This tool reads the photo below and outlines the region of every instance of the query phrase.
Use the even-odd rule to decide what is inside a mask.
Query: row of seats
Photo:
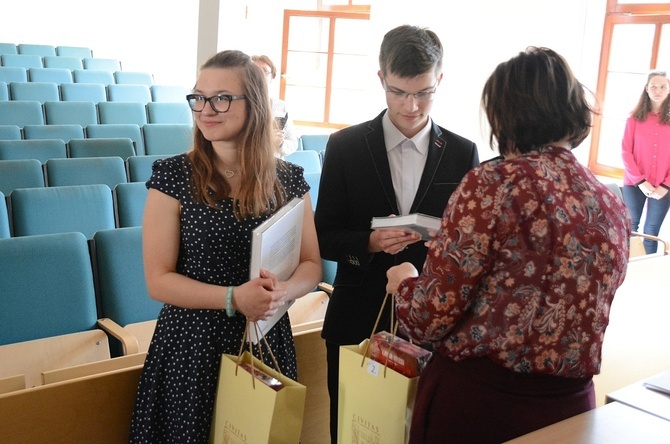
[[[115,147],[126,142],[113,142],[106,139],[130,139],[133,144],[133,155],[177,154],[187,151],[192,143],[193,131],[191,125],[175,123],[150,123],[139,125],[132,123],[120,124],[95,124],[84,127],[78,124],[46,125],[27,125],[22,129],[15,125],[0,125],[0,160],[9,160],[31,158],[40,160],[43,164],[48,158],[81,157],[86,153],[99,156],[118,155],[124,158],[131,154],[129,149]],[[84,142],[74,142],[77,147],[74,151],[70,149],[70,142],[82,139],[105,139],[106,143]]]
[[[150,86],[154,84],[154,78],[152,73],[141,71],[116,71],[98,70],[78,68],[73,69],[66,67],[54,67],[32,68],[0,66],[0,80],[7,83],[16,82],[53,82],[61,84],[64,83],[101,83],[105,85],[114,84],[139,84]]]
[[[142,126],[148,123],[180,123],[193,125],[192,114],[186,102],[175,103],[167,102],[150,102],[146,104],[138,102],[102,102],[96,103],[89,101],[48,101],[43,104],[38,101],[16,101],[0,101],[0,125],[14,125],[22,128],[28,125],[36,125],[77,124],[83,127],[98,124],[134,124]]]
[[[102,58],[90,57],[82,58],[71,56],[43,56],[35,54],[2,54],[0,57],[0,66],[31,68],[56,67],[70,67],[76,69],[85,69],[111,71],[122,71],[122,66],[120,60],[112,58]]]
[[[0,42],[0,55],[11,54],[20,54],[37,55],[45,57],[52,56],[60,56],[84,58],[93,58],[93,52],[90,47],[82,46],[74,46],[60,45],[56,46],[47,44],[30,44],[22,43],[16,44],[14,43]]]
[[[43,82],[16,82],[6,83],[0,80],[0,101],[37,101],[41,103],[57,101],[88,101],[96,103],[109,101],[134,102],[146,104],[154,102],[161,103],[177,103],[180,110],[189,111],[186,102],[187,89],[168,85],[161,85],[154,88],[146,85],[136,84],[112,84],[107,86],[102,83],[65,83]],[[190,115],[190,111],[185,114]]]
[[[99,183],[95,184],[47,187],[17,188],[5,197],[4,193],[0,193],[0,197],[6,204],[0,204],[0,238],[17,237],[70,232],[78,232],[90,239],[99,230],[141,226],[142,215],[148,191],[144,182],[121,182],[112,189],[107,185]]]

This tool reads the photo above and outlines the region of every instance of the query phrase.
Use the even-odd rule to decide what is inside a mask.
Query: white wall
[[[548,46],[565,56],[580,80],[595,91],[606,0],[465,0],[461,1],[435,0],[371,0],[372,39],[361,42],[370,52],[368,68],[358,76],[370,92],[365,103],[351,105],[366,108],[371,119],[386,106],[377,75],[377,52],[384,33],[395,26],[406,23],[429,27],[439,35],[445,47],[444,78],[434,107],[433,118],[443,126],[475,141],[479,146],[482,159],[493,157],[479,110],[480,93],[485,80],[497,64],[508,59],[529,45]],[[218,50],[234,48],[250,53],[266,53],[279,65],[281,52],[284,9],[306,9],[316,2],[305,0],[220,0],[218,32],[202,28],[198,36],[198,0],[167,2],[163,0],[116,0],[102,7],[99,1],[81,0],[63,0],[51,2],[40,0],[24,0],[3,3],[3,24],[0,28],[0,42],[43,43],[61,45],[90,46],[97,57],[119,58],[125,70],[147,70],[153,72],[157,83],[193,85],[196,73],[198,39],[217,39]],[[589,145],[588,139],[574,152],[586,163]],[[13,20],[7,17],[26,17]]]

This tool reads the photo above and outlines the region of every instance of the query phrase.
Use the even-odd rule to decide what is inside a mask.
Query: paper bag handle
[[[363,354],[361,365],[363,368],[365,361],[369,348],[371,342],[377,328],[388,299],[390,295],[391,309],[391,333],[395,338],[398,328],[398,322],[395,318],[394,302],[395,298],[394,295],[387,292],[384,298],[379,312]],[[386,372],[388,365],[388,356],[384,364],[384,376],[386,376]],[[393,350],[393,343],[392,341],[389,348],[388,355],[390,356]]]
[[[261,329],[255,321],[251,321],[247,318],[246,323],[236,364],[235,374],[237,377],[237,372],[241,363],[244,350],[245,343],[249,343],[249,349],[253,357],[253,345],[252,336],[249,329],[254,328],[256,333],[256,337],[260,337],[262,341],[258,341],[257,346],[260,361],[263,361],[263,354],[261,342],[264,342],[272,359],[274,365],[277,372],[281,374],[281,370],[277,360],[271,349],[271,348]],[[255,371],[253,359],[252,358],[250,366],[251,366],[252,385],[255,390],[255,380],[256,380],[254,372]]]

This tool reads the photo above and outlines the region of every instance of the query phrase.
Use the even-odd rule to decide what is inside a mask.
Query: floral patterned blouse
[[[608,190],[567,149],[551,146],[508,160],[496,158],[470,171],[450,198],[442,219],[442,227],[432,242],[421,276],[402,281],[396,301],[398,320],[403,331],[418,342],[431,343],[439,353],[456,361],[484,356],[513,371],[575,377],[587,377],[600,372],[602,342],[609,319],[610,306],[616,290],[624,279],[628,260],[630,223],[623,201]]]

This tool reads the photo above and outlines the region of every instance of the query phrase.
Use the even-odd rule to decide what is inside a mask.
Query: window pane
[[[328,52],[329,24],[329,19],[310,17],[290,17],[290,29],[288,41],[288,46],[289,50],[293,51]]]
[[[324,116],[325,102],[325,87],[289,86],[286,87],[286,101],[291,104],[291,109],[293,120],[299,120],[313,122],[323,122],[325,118]]]
[[[353,54],[364,55],[367,49],[367,42],[370,42],[372,38],[370,32],[370,23],[368,20],[354,19],[337,19],[335,26],[335,33],[334,52],[344,54]]]
[[[620,24],[614,26],[610,51],[609,71],[636,72],[646,72],[650,69],[651,53],[653,45],[653,41],[655,25],[651,24]]]
[[[663,69],[670,72],[670,25],[665,24],[662,25],[661,38],[659,46],[658,60],[656,68]]]

